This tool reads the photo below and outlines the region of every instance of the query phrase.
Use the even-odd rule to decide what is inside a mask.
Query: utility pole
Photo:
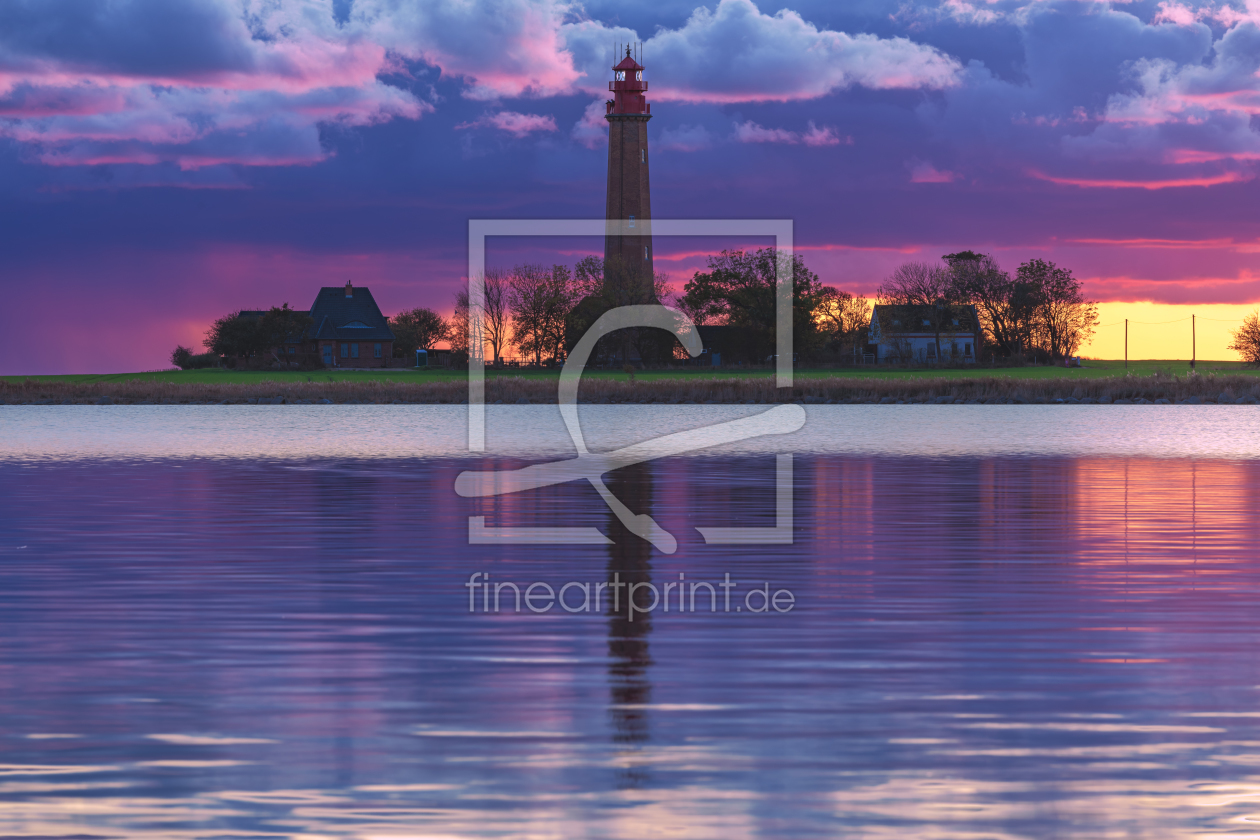
[[[1190,362],[1191,369],[1194,369],[1196,365],[1196,344],[1195,315],[1192,313],[1192,358]]]
[[[1127,350],[1128,342],[1128,320],[1126,317],[1125,322],[1124,345],[1125,370],[1127,370],[1128,366],[1128,354]]]

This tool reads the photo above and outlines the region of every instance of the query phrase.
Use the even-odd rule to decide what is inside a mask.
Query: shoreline
[[[988,377],[878,380],[837,377],[797,377],[793,388],[776,389],[772,378],[625,381],[591,379],[581,382],[578,403],[587,404],[954,404],[1260,404],[1260,379],[1240,374],[1175,376],[1159,374],[1149,376],[1102,377],[1087,379],[1023,379]],[[372,381],[213,383],[188,383],[135,379],[109,382],[0,381],[0,405],[170,405],[465,404],[469,401],[466,380],[416,382]],[[556,381],[497,376],[485,382],[485,404],[556,404]]]

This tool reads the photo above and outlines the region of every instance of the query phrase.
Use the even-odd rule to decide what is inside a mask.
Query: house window
[[[359,347],[358,343],[351,343],[350,348],[351,358],[359,358]]]
[[[645,150],[641,148],[641,162],[645,164]]]
[[[347,358],[349,350],[349,344],[342,343],[340,346],[340,354],[341,358]]]
[[[642,71],[640,70],[636,72],[635,77],[637,81],[642,81]]]
[[[374,346],[374,357],[379,359],[382,355],[382,344],[377,342]]]
[[[972,347],[971,343],[965,343],[965,349],[964,353],[967,357],[972,355]]]
[[[954,326],[958,326],[959,324],[959,320],[954,318],[952,322]]]
[[[630,214],[629,219],[629,227],[634,229],[635,225],[635,216]]]
[[[936,349],[934,344],[928,344],[926,348],[926,354],[927,358],[936,358]]]
[[[625,81],[625,71],[616,71],[615,76],[615,81]]]
[[[899,320],[893,320],[892,323],[893,326],[899,326],[901,325],[901,321]]]
[[[288,353],[291,355],[296,354],[296,346],[289,346],[288,349]]]
[[[923,325],[926,326],[930,326],[932,322],[928,319],[924,319],[923,321]]]
[[[648,259],[648,248],[646,245],[644,248],[644,260]]]

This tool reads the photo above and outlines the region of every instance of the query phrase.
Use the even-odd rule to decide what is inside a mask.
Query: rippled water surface
[[[635,513],[648,513],[679,542],[671,555],[628,533],[590,485],[572,483],[491,499],[459,498],[456,475],[572,453],[558,421],[538,406],[491,411],[487,457],[461,455],[465,419],[459,407],[301,407],[0,407],[0,837],[601,838],[1047,838],[1255,836],[1260,804],[1260,414],[1251,407],[1008,406],[813,407],[797,435],[647,462],[609,474],[607,488]],[[474,573],[517,585],[622,582],[669,595],[670,610],[582,609],[580,587],[570,587],[568,606],[536,613],[465,586]],[[593,447],[622,445],[762,408],[584,408]],[[696,527],[775,525],[775,452],[794,451],[792,545],[706,546]],[[495,526],[595,527],[609,545],[469,545],[469,516]],[[700,587],[694,609],[666,584],[723,583],[729,574],[730,606]],[[791,610],[758,612],[761,586],[791,592]]]

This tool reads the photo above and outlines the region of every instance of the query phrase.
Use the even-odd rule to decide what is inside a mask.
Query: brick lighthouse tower
[[[648,86],[643,79],[643,67],[631,56],[631,48],[627,45],[624,59],[613,67],[614,79],[608,86],[615,96],[606,103],[606,119],[609,124],[609,145],[606,219],[620,221],[637,232],[626,235],[605,235],[605,265],[617,265],[629,281],[631,277],[646,286],[645,301],[652,298],[653,259],[647,130],[647,123],[652,117],[644,94]]]

